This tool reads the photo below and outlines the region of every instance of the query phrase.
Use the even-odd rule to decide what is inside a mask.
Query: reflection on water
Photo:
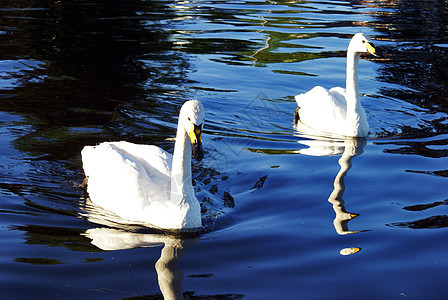
[[[333,184],[334,188],[328,199],[331,204],[336,215],[333,222],[334,228],[339,235],[344,235],[361,232],[365,230],[357,230],[353,231],[348,228],[348,222],[360,214],[347,212],[343,198],[344,193],[346,188],[344,180],[348,172],[352,166],[352,162],[353,158],[363,153],[367,140],[364,138],[344,138],[316,136],[316,132],[308,128],[304,131],[305,127],[295,127],[299,132],[300,139],[298,143],[306,147],[294,150],[289,150],[250,148],[246,149],[254,153],[277,154],[300,154],[312,156],[329,156],[342,155],[338,161],[340,169],[336,175]],[[360,251],[360,248],[348,248],[340,250],[342,255],[352,254]]]
[[[348,228],[348,221],[358,216],[358,214],[347,212],[344,206],[345,202],[342,198],[345,188],[344,179],[352,165],[352,159],[356,156],[361,154],[366,143],[365,139],[346,139],[344,143],[344,151],[338,162],[341,168],[334,180],[334,189],[328,200],[333,206],[336,216],[333,223],[337,233],[342,235],[359,232],[360,231],[350,231]]]
[[[200,238],[188,239],[183,239],[172,236],[156,234],[144,234],[134,233],[123,230],[107,228],[93,228],[87,230],[83,235],[91,239],[92,244],[103,250],[110,251],[114,250],[131,249],[139,247],[153,247],[163,245],[160,257],[154,266],[157,272],[159,285],[161,291],[163,295],[164,299],[183,299],[182,288],[183,273],[177,266],[178,262],[182,259],[185,254],[185,250],[195,244]]]
[[[319,136],[319,132],[305,125],[299,121],[298,124],[294,119],[294,128],[298,131],[300,136],[307,139],[299,140],[299,144],[307,146],[307,148],[301,149],[297,152],[304,155],[319,156],[326,156],[341,155],[339,161],[340,169],[334,180],[334,190],[330,195],[328,200],[333,206],[336,216],[333,223],[337,233],[342,235],[360,232],[361,231],[350,231],[348,228],[348,222],[358,216],[359,214],[347,212],[344,206],[345,202],[342,197],[345,190],[345,184],[344,180],[348,172],[352,166],[352,159],[356,156],[361,155],[367,142],[366,138],[360,138],[340,137],[333,135]]]
[[[345,140],[325,139],[321,137],[320,139],[304,140],[300,140],[299,143],[308,146],[308,148],[300,149],[299,153],[307,155],[319,156],[338,155],[342,154],[338,162],[341,167],[334,180],[334,189],[327,200],[331,203],[336,215],[333,224],[336,231],[339,235],[343,235],[360,232],[359,230],[355,231],[349,230],[348,226],[348,222],[358,216],[359,214],[346,212],[345,203],[342,197],[345,190],[345,184],[344,179],[348,172],[352,166],[352,160],[354,157],[363,153],[363,149],[366,144],[366,139],[360,138],[346,138]],[[346,255],[355,253],[361,250],[359,248],[347,248],[341,250],[341,255]]]
[[[101,249],[107,251],[163,246],[160,257],[155,265],[160,289],[163,295],[164,299],[183,299],[182,286],[183,275],[182,271],[178,269],[177,264],[185,254],[185,250],[199,241],[198,234],[187,235],[189,234],[177,235],[171,235],[167,232],[163,232],[143,226],[129,225],[118,216],[93,204],[88,199],[84,209],[88,213],[84,216],[92,223],[108,227],[101,227],[91,228],[85,231],[82,235],[89,238],[92,244]]]

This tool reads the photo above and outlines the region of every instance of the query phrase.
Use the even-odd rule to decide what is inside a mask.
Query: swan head
[[[362,33],[356,33],[351,40],[349,45],[348,50],[351,51],[359,53],[368,53],[375,56],[379,56],[376,49],[375,48],[374,44]]]
[[[187,133],[190,139],[193,158],[198,161],[202,160],[204,153],[202,145],[202,132],[204,124],[205,116],[205,111],[203,106],[201,102],[197,100],[189,100],[184,103],[181,109],[180,113],[181,123],[184,129]]]

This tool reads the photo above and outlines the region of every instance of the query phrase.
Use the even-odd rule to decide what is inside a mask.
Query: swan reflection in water
[[[91,243],[97,247],[105,251],[121,250],[145,247],[154,247],[163,246],[160,257],[155,264],[155,268],[157,273],[159,286],[164,299],[183,299],[182,288],[183,272],[177,267],[177,263],[184,257],[186,249],[198,242],[199,237],[181,238],[177,236],[160,233],[139,233],[128,231],[133,228],[123,224],[120,228],[111,228],[101,227],[88,229],[83,235],[91,239]],[[120,221],[117,217],[109,215],[109,212],[104,212],[90,203],[86,205],[87,216],[88,220],[102,225],[118,227]]]
[[[345,184],[344,179],[352,165],[352,160],[354,157],[363,153],[363,149],[366,144],[366,140],[363,138],[354,138],[348,137],[341,139],[319,137],[319,139],[302,134],[301,137],[308,138],[298,142],[308,147],[298,151],[299,153],[312,156],[326,156],[341,155],[339,161],[340,169],[335,178],[334,183],[334,188],[328,199],[328,200],[332,205],[336,215],[333,224],[336,231],[339,235],[345,235],[359,232],[361,231],[353,231],[348,229],[348,222],[358,216],[360,214],[347,212],[345,208],[345,202],[342,197],[345,190]],[[361,250],[360,248],[346,248],[341,250],[340,255],[347,255],[355,253]]]

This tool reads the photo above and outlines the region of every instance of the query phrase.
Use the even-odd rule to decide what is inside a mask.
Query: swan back
[[[115,213],[125,219],[141,222],[147,221],[147,216],[143,213],[147,207],[156,203],[165,201],[169,196],[170,171],[171,155],[156,146],[148,145],[137,145],[126,142],[114,142],[110,143],[103,143],[97,146],[86,146],[82,151],[83,167],[88,180],[88,192],[91,200],[96,204]]]

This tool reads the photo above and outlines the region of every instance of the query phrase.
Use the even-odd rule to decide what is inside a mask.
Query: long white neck
[[[358,79],[358,68],[360,53],[349,49],[347,53],[346,81],[346,89],[347,111],[347,119],[350,114],[358,110],[358,106],[360,106],[359,94]]]
[[[179,202],[190,198],[186,196],[195,192],[192,186],[191,169],[191,144],[184,128],[183,124],[181,124],[183,118],[179,117],[179,120],[177,130],[176,140],[174,148],[171,176],[171,201],[175,204],[179,204]]]

